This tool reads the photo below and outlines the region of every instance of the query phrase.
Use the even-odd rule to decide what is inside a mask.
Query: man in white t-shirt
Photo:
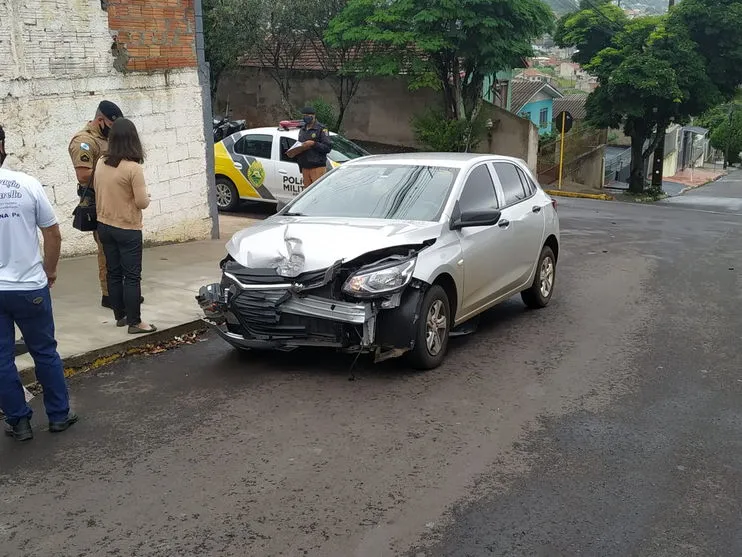
[[[61,236],[55,213],[39,181],[29,175],[0,168],[0,406],[6,418],[8,435],[20,441],[33,439],[33,432],[30,422],[32,411],[26,402],[23,388],[15,363],[15,324],[19,327],[35,364],[36,377],[43,388],[43,398],[51,432],[65,431],[79,419],[70,411],[67,387],[55,337],[50,288],[55,282],[61,246]],[[0,153],[4,153],[4,134],[0,127]],[[42,258],[38,234],[40,228],[43,237],[44,251]]]

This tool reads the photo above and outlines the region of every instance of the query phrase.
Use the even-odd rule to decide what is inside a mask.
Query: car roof
[[[272,127],[267,127],[253,128],[236,132],[239,137],[250,134],[256,134],[273,135],[277,133],[280,133],[289,137],[298,137],[299,128],[281,129],[276,126]],[[336,133],[330,132],[331,137],[337,135]]]
[[[417,152],[413,153],[405,153],[373,155],[346,162],[344,166],[371,164],[375,165],[390,164],[425,166],[438,166],[456,168],[466,168],[476,163],[483,162],[513,162],[525,164],[522,159],[507,156],[490,154],[437,152]]]

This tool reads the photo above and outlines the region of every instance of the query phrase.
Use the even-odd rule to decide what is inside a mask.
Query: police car
[[[215,144],[215,162],[217,205],[220,211],[231,211],[237,208],[240,200],[258,201],[275,204],[279,201],[287,201],[301,193],[303,181],[299,167],[295,161],[287,157],[286,153],[298,139],[301,121],[282,121],[277,128],[257,128],[240,131],[231,135]],[[342,136],[330,132],[334,149],[328,154],[328,170],[348,161],[369,155],[369,153]]]

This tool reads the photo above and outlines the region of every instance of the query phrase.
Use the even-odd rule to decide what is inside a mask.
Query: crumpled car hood
[[[440,237],[443,224],[377,219],[358,219],[276,216],[236,233],[227,244],[227,251],[238,264],[248,268],[273,268],[279,275],[290,278],[302,273],[325,269],[340,260],[348,261],[374,250],[403,245],[415,245]]]

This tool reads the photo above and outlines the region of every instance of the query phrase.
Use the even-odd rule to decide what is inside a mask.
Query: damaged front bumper
[[[226,342],[240,349],[259,349],[292,350],[298,347],[317,346],[333,348],[349,352],[373,352],[377,361],[400,355],[413,347],[424,284],[409,285],[404,291],[375,299],[354,301],[342,300],[333,284],[334,273],[329,271],[302,280],[301,276],[290,282],[275,276],[247,276],[225,269],[222,282],[208,285],[200,289],[197,300],[204,313],[204,321]]]

